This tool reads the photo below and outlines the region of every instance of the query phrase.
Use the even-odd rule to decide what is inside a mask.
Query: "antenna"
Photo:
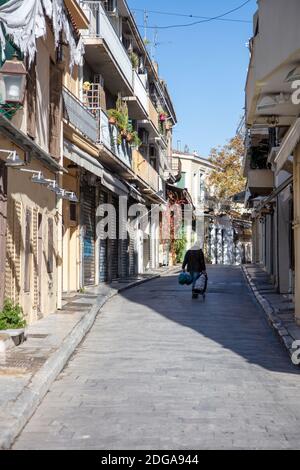
[[[157,50],[158,42],[158,32],[157,28],[155,28],[154,33],[153,41],[151,45],[151,59],[154,60],[155,60]]]
[[[148,13],[146,9],[144,11],[144,40],[147,41],[147,34],[148,18]]]

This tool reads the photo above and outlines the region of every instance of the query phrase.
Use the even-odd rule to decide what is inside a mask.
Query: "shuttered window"
[[[26,292],[30,292],[31,269],[31,225],[32,217],[31,210],[27,208],[26,212],[25,229],[25,248],[24,271],[24,291]]]
[[[59,159],[61,155],[61,133],[62,111],[62,74],[60,69],[51,61],[50,66],[50,88],[49,129],[49,151],[52,156]]]
[[[6,237],[7,215],[7,170],[4,164],[0,161],[0,308],[1,310],[4,299],[5,275],[5,269],[6,247]]]
[[[28,72],[27,77],[27,133],[33,140],[36,136],[36,62],[34,61],[31,66]]]
[[[48,220],[48,251],[47,270],[49,274],[54,272],[53,271],[54,251],[53,230],[53,220],[54,219],[50,218]]]

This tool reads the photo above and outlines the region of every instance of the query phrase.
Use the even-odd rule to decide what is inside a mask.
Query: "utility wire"
[[[212,17],[198,21],[192,22],[193,23],[182,24],[163,26],[148,26],[149,29],[159,29],[163,30],[166,29],[181,28],[194,26],[200,24],[209,22],[217,20],[219,20],[232,13],[239,10],[245,6],[246,4],[250,3],[251,0],[247,0],[244,2],[239,6],[218,16]],[[141,27],[143,26],[139,26],[137,27]]]
[[[164,15],[169,16],[183,17],[190,18],[203,19],[210,20],[213,18],[211,17],[194,15],[192,14],[184,14],[168,12],[163,11],[151,10],[147,10],[147,13],[154,14]],[[252,23],[252,21],[240,19],[226,18],[218,18],[219,21],[231,22],[248,23],[248,24]],[[136,8],[131,10],[134,12],[143,12],[146,10]]]

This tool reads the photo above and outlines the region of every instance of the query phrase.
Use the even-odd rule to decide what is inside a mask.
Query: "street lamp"
[[[19,104],[23,104],[25,96],[26,76],[27,72],[23,62],[19,60],[16,53],[11,60],[6,60],[4,64],[0,70],[0,79],[5,88],[2,91],[2,102],[12,103]]]

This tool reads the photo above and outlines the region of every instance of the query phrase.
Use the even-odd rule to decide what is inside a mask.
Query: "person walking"
[[[193,247],[186,252],[182,266],[182,271],[185,272],[187,267],[187,270],[191,276],[193,280],[192,285],[192,298],[198,298],[198,294],[195,290],[195,286],[196,282],[203,273],[206,277],[206,266],[204,254],[199,244],[196,243]],[[206,279],[205,289],[206,289],[207,279]]]

